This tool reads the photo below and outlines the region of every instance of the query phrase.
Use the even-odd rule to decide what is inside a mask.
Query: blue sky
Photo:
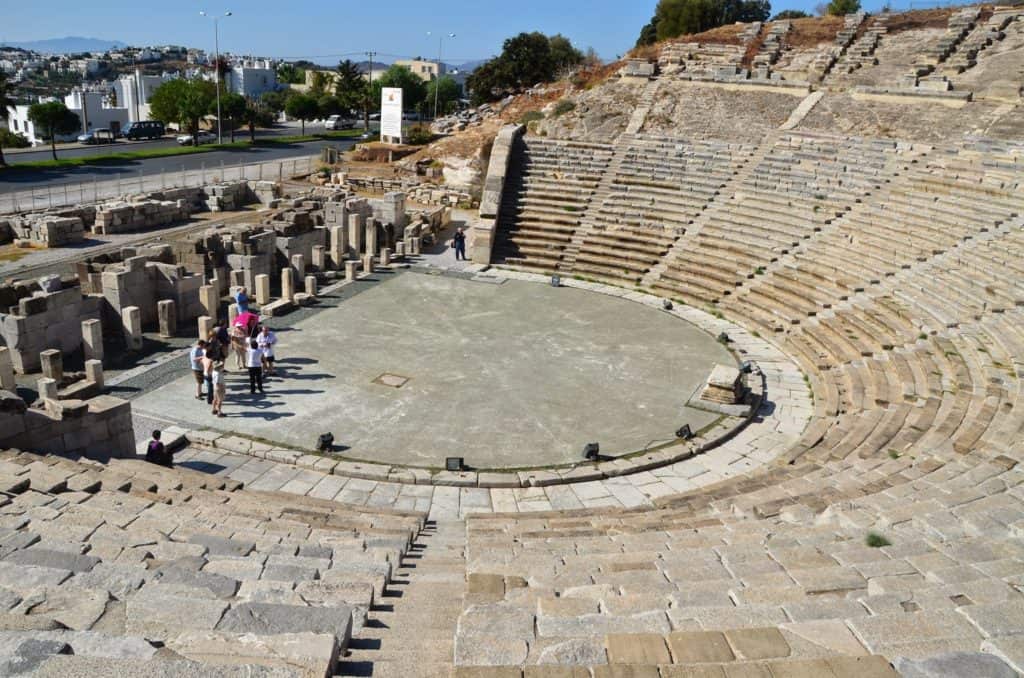
[[[571,2],[548,0],[479,0],[475,2],[439,3],[405,0],[382,2],[331,2],[304,0],[250,0],[218,6],[192,0],[165,3],[113,0],[98,3],[80,0],[5,1],[0,40],[19,41],[61,37],[69,35],[119,40],[132,44],[182,44],[213,50],[213,23],[199,16],[200,9],[216,14],[230,8],[235,14],[221,23],[221,48],[236,53],[280,57],[324,56],[316,61],[335,62],[338,54],[359,53],[371,49],[392,58],[420,55],[436,59],[437,40],[426,36],[426,31],[456,33],[457,38],[445,41],[443,60],[454,63],[486,58],[498,52],[504,38],[522,31],[562,32],[581,48],[593,46],[603,58],[613,58],[631,48],[639,31],[652,15],[656,0],[575,0]],[[773,12],[788,8],[811,10],[815,0],[773,1]]]

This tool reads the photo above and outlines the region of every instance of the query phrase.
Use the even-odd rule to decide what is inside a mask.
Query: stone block
[[[382,267],[386,267],[390,266],[391,260],[391,250],[388,248],[383,248],[380,252],[380,264]]]
[[[300,279],[305,277],[306,270],[305,257],[301,254],[295,254],[291,256],[290,263],[296,278]]]
[[[404,258],[405,252],[405,244],[402,240],[395,243],[395,258],[400,259]]]
[[[732,650],[724,635],[718,632],[677,631],[667,635],[667,642],[676,663],[696,663],[729,662],[735,658]]]
[[[1000,658],[986,653],[976,652],[952,652],[922,659],[912,659],[905,657],[898,657],[893,665],[903,678],[947,678],[958,677],[1013,678],[1019,675]]]
[[[141,312],[139,308],[134,306],[130,306],[122,309],[121,314],[126,346],[128,350],[135,351],[141,350],[143,346],[143,342]]]
[[[167,647],[183,657],[213,665],[254,665],[282,670],[297,671],[306,676],[318,676],[333,675],[340,649],[337,639],[329,634],[299,633],[284,633],[266,636],[238,635],[232,633],[212,632],[185,632],[167,643]]]
[[[204,314],[215,319],[219,319],[219,294],[216,285],[202,285],[199,290],[199,300]]]
[[[663,636],[656,634],[608,634],[605,641],[609,664],[667,664],[672,661]]]
[[[270,279],[269,275],[263,274],[259,274],[255,276],[255,288],[256,302],[261,306],[270,302]]]
[[[172,337],[176,335],[177,327],[177,309],[175,301],[170,299],[166,299],[158,301],[157,306],[158,315],[159,333],[161,337]]]
[[[208,338],[215,325],[214,319],[208,316],[204,315],[197,318],[198,330],[198,338],[204,340]]]
[[[364,272],[369,273],[373,273],[374,269],[374,254],[368,253],[363,256],[363,268]]]
[[[0,347],[0,389],[11,392],[16,391],[16,383],[13,363],[10,351],[7,347]]]
[[[357,279],[357,274],[359,267],[359,262],[350,260],[345,262],[346,281],[352,282]]]
[[[751,660],[759,660],[789,657],[791,650],[788,643],[778,629],[773,627],[738,629],[726,631],[725,636],[739,658]]]
[[[349,255],[354,258],[359,258],[363,250],[363,242],[365,226],[365,217],[361,214],[349,214],[348,249]]]
[[[228,326],[233,327],[239,313],[237,305],[238,304],[232,303],[228,305]]]
[[[311,275],[305,277],[305,281],[304,288],[306,294],[315,297],[317,294],[317,278]]]
[[[333,226],[329,229],[330,239],[330,263],[332,268],[339,270],[343,267],[344,261],[348,259],[348,232],[347,227],[343,226]]]
[[[94,383],[98,389],[102,389],[104,385],[104,377],[102,361],[94,359],[85,361],[85,372],[87,381]]]
[[[51,379],[59,383],[63,377],[63,355],[60,350],[52,349],[48,349],[40,353],[41,370],[44,377]]]
[[[282,269],[281,274],[281,299],[289,301],[293,299],[295,292],[295,270],[291,267]]]
[[[324,246],[320,245],[316,245],[312,247],[311,260],[311,264],[315,271],[326,271],[326,252]]]
[[[42,378],[37,381],[37,388],[40,398],[44,400],[56,400],[58,396],[58,382],[51,378]]]
[[[85,359],[93,359],[102,360],[104,356],[103,338],[102,325],[100,320],[96,319],[82,321],[81,326],[83,350]]]

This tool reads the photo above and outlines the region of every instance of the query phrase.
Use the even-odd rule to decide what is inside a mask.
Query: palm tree
[[[7,122],[9,119],[10,112],[8,107],[13,107],[15,102],[12,96],[14,88],[13,83],[9,82],[5,73],[0,70],[0,121]],[[7,166],[2,150],[2,145],[0,145],[0,166],[5,167]]]

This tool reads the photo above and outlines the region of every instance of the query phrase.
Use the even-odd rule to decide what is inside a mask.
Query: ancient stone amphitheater
[[[539,129],[505,128],[495,146],[482,211],[473,257],[492,243],[490,262],[513,278],[560,276],[567,283],[653,303],[672,300],[676,312],[724,332],[765,381],[760,411],[741,434],[687,464],[652,463],[595,470],[584,478],[525,473],[507,487],[462,474],[445,483],[402,485],[319,458],[282,460],[256,444],[224,438],[180,456],[211,473],[8,450],[0,458],[0,674],[54,676],[457,676],[465,678],[758,678],[1003,677],[1024,672],[1024,470],[1018,467],[1024,448],[1024,141],[953,132],[944,140],[838,134],[814,127],[814,106],[847,93],[809,87],[776,127],[762,134],[678,134],[654,114],[683,70],[693,100],[725,91],[761,104],[794,85],[769,72],[784,52],[784,30],[769,25],[746,31],[755,49],[671,45],[659,75],[643,62],[578,100],[575,123],[551,119]],[[930,36],[938,54],[917,78],[936,72],[970,73],[984,29],[1022,35],[1022,14],[988,9],[954,14]],[[802,61],[812,84],[851,77],[885,40],[885,24],[858,16],[837,27],[836,45]],[[586,129],[584,106],[623,86],[646,94],[603,142]],[[739,74],[743,58],[760,70],[755,84]],[[888,63],[891,73],[903,73],[916,62]]]

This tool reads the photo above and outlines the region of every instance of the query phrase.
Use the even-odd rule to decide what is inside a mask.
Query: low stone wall
[[[142,200],[144,201],[107,203],[97,210],[93,232],[99,234],[109,234],[162,227],[188,219],[190,212],[189,203],[184,200],[173,201],[165,200]]]
[[[95,458],[123,458],[136,456],[130,402],[110,396],[102,395],[88,400],[47,400],[42,408],[30,408],[16,395],[8,391],[0,391],[0,448],[17,448],[42,453],[76,453]]]
[[[491,256],[495,238],[496,224],[514,145],[524,132],[526,127],[520,125],[509,125],[500,130],[493,145],[479,209],[480,220],[473,225],[473,231],[471,235],[472,259],[474,263],[486,265],[491,264]]]
[[[78,349],[82,343],[81,323],[86,320],[100,319],[102,298],[98,295],[83,295],[79,287],[73,286],[53,292],[36,291],[34,295],[20,299],[17,306],[10,308],[8,312],[0,314],[0,337],[10,350],[15,370],[21,374],[40,370],[39,352],[49,349],[57,349],[66,355]]]

